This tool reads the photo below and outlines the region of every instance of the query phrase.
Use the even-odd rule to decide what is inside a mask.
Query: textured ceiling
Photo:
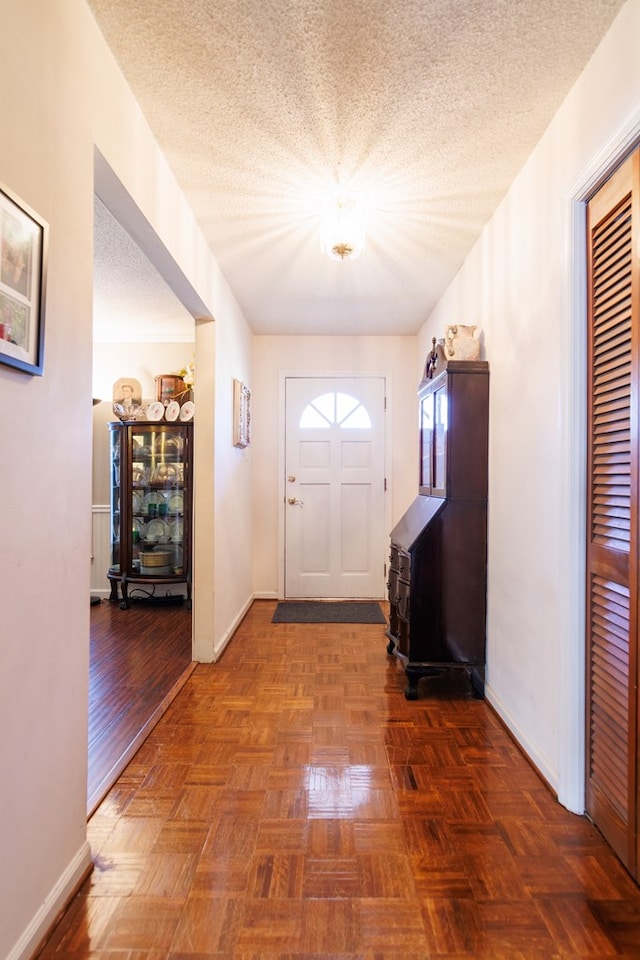
[[[87,0],[91,10],[143,110],[253,330],[258,333],[415,334],[440,297],[622,5],[619,0],[334,0]],[[324,199],[338,184],[360,195],[366,204],[367,248],[357,261],[333,262],[321,253],[319,213]],[[110,270],[117,270],[118,255],[112,248]],[[96,261],[102,257],[101,239],[97,232]]]
[[[193,341],[195,334],[195,322],[136,244],[100,200],[94,197],[94,290],[93,333],[95,342],[186,341]]]

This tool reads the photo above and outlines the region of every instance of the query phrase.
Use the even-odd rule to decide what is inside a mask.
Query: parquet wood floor
[[[458,677],[422,681],[423,698],[412,703],[404,699],[405,678],[387,652],[382,627],[362,625],[272,625],[273,602],[255,602],[218,665],[199,665],[88,823],[96,866],[42,949],[41,960],[361,960],[425,960],[429,958],[500,960],[577,960],[581,958],[640,957],[640,891],[589,822],[564,810],[525,760],[486,703],[472,699]]]

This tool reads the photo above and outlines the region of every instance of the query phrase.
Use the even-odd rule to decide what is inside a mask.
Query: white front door
[[[299,378],[291,377],[285,381],[285,597],[293,598],[382,598],[384,594],[384,566],[386,546],[384,498],[384,378]]]

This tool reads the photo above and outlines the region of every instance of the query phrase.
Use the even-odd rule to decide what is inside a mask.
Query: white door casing
[[[384,377],[287,377],[285,381],[285,597],[292,598],[379,598],[384,597],[385,523],[384,435],[385,383]]]

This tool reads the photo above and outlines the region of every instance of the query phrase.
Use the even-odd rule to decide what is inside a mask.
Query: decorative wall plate
[[[177,420],[180,414],[181,410],[179,403],[177,401],[173,400],[166,406],[165,411],[165,419],[170,422],[173,422]]]
[[[154,401],[147,407],[147,420],[157,422],[163,419],[165,409],[163,405],[160,401]]]
[[[188,421],[192,419],[194,415],[195,406],[193,401],[186,401],[180,409],[180,421]]]

